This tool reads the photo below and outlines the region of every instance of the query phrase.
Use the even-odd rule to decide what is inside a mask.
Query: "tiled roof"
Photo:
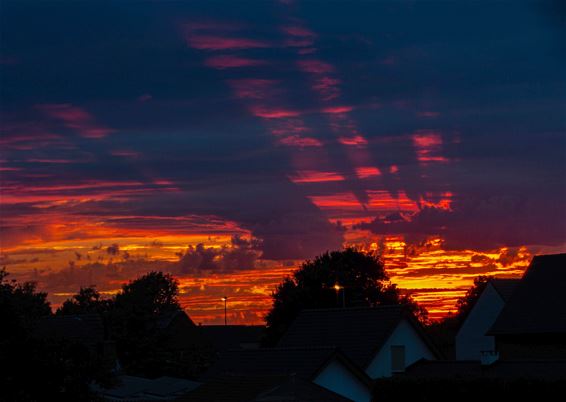
[[[369,387],[370,379],[341,353],[333,348],[320,348],[281,348],[243,349],[226,351],[210,370],[200,379],[205,383],[186,396],[183,400],[192,401],[303,401],[345,401],[349,400],[311,383],[311,382],[324,367],[334,359],[339,361],[364,383]]]
[[[314,376],[324,363],[337,353],[335,349],[323,347],[315,348],[306,348],[266,348],[246,350],[230,350],[223,353],[220,359],[206,372],[202,379],[205,379],[227,375],[250,376],[280,376],[295,375],[299,378],[310,379]]]
[[[360,367],[365,368],[369,363],[402,319],[407,317],[402,306],[380,306],[376,307],[306,310],[301,312],[281,339],[278,345],[282,347],[326,346],[339,348],[344,354]]]
[[[258,395],[252,402],[348,402],[352,400],[335,393],[314,383],[300,379],[290,377],[280,384],[273,388]]]
[[[233,402],[252,401],[260,394],[271,389],[284,382],[287,376],[241,376],[223,375],[211,379],[206,382],[193,391],[180,398],[179,401],[196,402]]]
[[[520,279],[491,279],[490,282],[494,288],[504,301],[507,302],[510,298],[516,286],[520,281]]]
[[[504,307],[501,313],[488,333],[490,335],[513,334],[517,335],[534,334],[566,334],[566,305],[564,298],[566,291],[566,254],[535,256],[529,267]]]
[[[93,391],[106,400],[142,401],[151,400],[172,400],[193,390],[201,384],[184,378],[164,377],[153,379],[123,375],[118,377],[119,384],[112,388],[106,389],[94,384],[91,387]]]
[[[205,339],[212,344],[215,350],[221,352],[231,349],[235,349],[240,348],[242,344],[259,344],[265,328],[264,326],[225,325],[212,325],[210,326],[198,326],[199,330]]]
[[[162,330],[166,329],[177,319],[183,320],[190,326],[194,327],[196,326],[190,317],[183,311],[174,311],[170,312],[164,313],[157,317],[155,324],[157,328]]]
[[[534,360],[498,361],[490,365],[483,365],[478,361],[435,361],[421,360],[407,368],[406,372],[400,376],[406,377],[428,379],[472,379],[482,377],[504,379],[531,379],[554,380],[566,380],[566,360],[557,360],[553,361],[549,360],[542,361]]]

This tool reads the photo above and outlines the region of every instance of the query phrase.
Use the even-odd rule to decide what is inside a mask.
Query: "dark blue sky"
[[[2,164],[4,248],[37,241],[97,238],[91,232],[61,227],[56,235],[48,228],[56,220],[101,221],[118,237],[136,229],[191,233],[194,223],[179,219],[199,219],[199,234],[214,218],[233,223],[259,240],[264,259],[309,258],[322,251],[339,247],[352,231],[368,230],[377,235],[402,234],[409,242],[440,234],[447,248],[489,250],[504,246],[562,245],[566,244],[566,83],[565,12],[561,2],[481,1],[312,1],[78,2],[2,1],[0,18],[2,143],[0,159]]]

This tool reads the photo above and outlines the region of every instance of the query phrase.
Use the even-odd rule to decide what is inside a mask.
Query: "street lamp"
[[[336,290],[337,302],[338,300],[338,296],[341,289],[342,291],[342,308],[345,308],[345,288],[338,283],[337,282],[334,286],[335,292]]]
[[[226,296],[222,297],[222,299],[224,302],[224,315],[225,327],[227,324],[227,302],[228,298],[229,297]]]

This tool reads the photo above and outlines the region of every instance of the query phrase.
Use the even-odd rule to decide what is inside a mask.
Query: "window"
[[[405,372],[405,345],[391,345],[391,366],[392,372]]]

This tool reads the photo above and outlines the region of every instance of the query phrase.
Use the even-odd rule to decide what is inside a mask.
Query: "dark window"
[[[405,345],[391,345],[391,366],[393,372],[401,372],[405,371]]]

